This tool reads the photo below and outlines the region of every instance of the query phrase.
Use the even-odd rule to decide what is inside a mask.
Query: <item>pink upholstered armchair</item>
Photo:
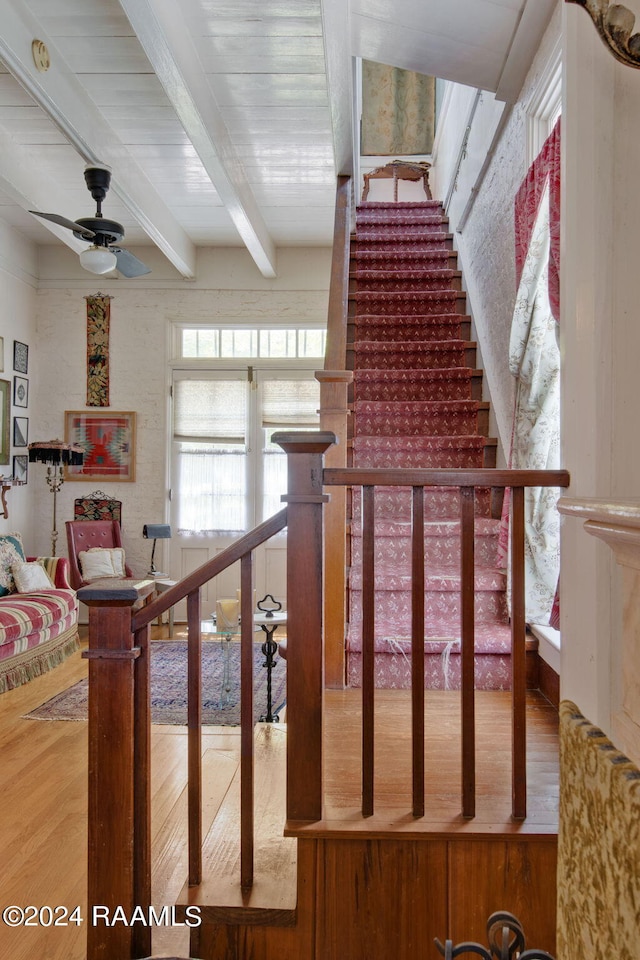
[[[71,586],[76,590],[85,585],[87,581],[83,580],[78,557],[79,553],[94,548],[113,548],[122,546],[120,525],[118,521],[112,520],[97,521],[87,520],[79,521],[66,521],[66,527],[68,547]],[[125,572],[128,577],[133,576],[132,569],[125,563]]]

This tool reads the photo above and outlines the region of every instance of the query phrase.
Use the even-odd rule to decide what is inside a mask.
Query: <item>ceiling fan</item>
[[[37,216],[48,220],[73,231],[75,237],[92,243],[88,249],[81,252],[79,257],[82,267],[90,272],[100,275],[116,269],[126,278],[134,278],[151,272],[149,268],[130,252],[116,245],[125,236],[122,224],[102,218],[102,204],[109,189],[111,178],[111,169],[105,165],[86,165],[84,173],[85,182],[97,206],[95,218],[83,218],[73,221],[60,215],[35,211],[28,211]]]

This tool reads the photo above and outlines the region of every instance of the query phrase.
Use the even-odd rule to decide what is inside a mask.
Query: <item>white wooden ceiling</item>
[[[508,100],[516,95],[557,0],[350,0],[284,0],[0,0],[0,216],[38,243],[64,242],[78,250],[85,247],[63,228],[44,224],[25,211],[35,209],[75,218],[95,214],[82,174],[86,162],[105,162],[113,168],[113,182],[102,213],[125,226],[125,246],[154,243],[185,277],[194,276],[196,246],[245,245],[265,277],[275,275],[277,247],[331,243],[336,173],[349,171],[352,160],[352,56],[364,57],[488,89]],[[36,70],[30,45],[36,38],[46,43],[52,63],[47,72]]]

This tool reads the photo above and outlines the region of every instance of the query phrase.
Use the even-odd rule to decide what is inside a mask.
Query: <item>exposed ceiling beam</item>
[[[276,249],[251,190],[185,22],[184,11],[176,0],[119,0],[171,103],[247,249],[264,277],[276,277]]]
[[[55,196],[62,209],[71,209],[71,202],[66,202],[60,188],[35,162],[32,152],[16,142],[5,133],[0,132],[0,154],[2,158],[2,168],[0,172],[0,185],[5,193],[27,212],[34,209],[45,211],[51,206],[51,197]],[[77,239],[71,231],[50,221],[38,220],[39,225],[48,230],[75,252],[79,253],[87,248],[87,243]]]
[[[336,176],[344,175],[353,176],[354,171],[353,128],[354,98],[353,87],[353,60],[351,54],[351,30],[349,12],[349,4],[343,0],[321,0],[324,44],[328,94],[332,120]]]
[[[11,73],[58,128],[87,163],[108,163],[114,170],[112,189],[157,246],[184,277],[193,278],[196,271],[196,247],[173,216],[149,179],[111,127],[98,111],[43,29],[41,24],[19,0],[0,0],[0,18],[3,26],[0,35],[0,56]],[[50,69],[40,74],[32,61],[31,44],[35,38],[45,42],[52,55]]]

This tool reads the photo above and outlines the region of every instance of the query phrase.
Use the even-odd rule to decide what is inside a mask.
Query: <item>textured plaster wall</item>
[[[443,105],[443,125],[446,129],[437,140],[432,178],[435,197],[450,200],[447,210],[463,270],[497,430],[504,456],[508,455],[512,418],[514,383],[508,369],[509,335],[516,293],[513,216],[515,195],[529,165],[527,146],[527,113],[532,96],[546,67],[561,30],[561,7],[559,3],[517,101],[512,107],[498,102],[490,93],[482,92],[473,114],[475,91],[467,87],[454,86]],[[492,145],[494,151],[480,185],[478,179]],[[456,165],[468,126],[469,132],[459,169]]]
[[[40,355],[37,347],[35,317],[37,262],[35,246],[0,219],[0,301],[2,305],[0,316],[0,336],[4,341],[0,356],[4,366],[0,371],[0,378],[11,383],[10,395],[13,387],[13,339],[27,344],[30,348],[27,378],[32,386],[37,382],[45,358]],[[33,507],[36,482],[32,473],[27,485],[10,489],[7,498],[9,513],[8,519],[0,518],[0,533],[18,531],[22,534],[26,550],[29,554],[35,552],[36,544],[34,514]],[[33,390],[29,394],[29,404],[27,408],[13,409],[10,414],[10,439],[9,462],[0,465],[0,475],[7,476],[13,472],[13,454],[26,455],[26,449],[13,447],[12,440],[13,414],[28,417],[31,425],[35,406]]]
[[[150,552],[148,542],[141,537],[144,522],[162,522],[167,516],[169,346],[171,321],[252,323],[305,321],[326,322],[330,260],[329,249],[279,250],[277,280],[263,279],[242,249],[201,251],[196,282],[177,280],[170,267],[159,262],[150,276],[133,282],[90,277],[77,266],[75,257],[58,247],[41,248],[40,273],[51,280],[42,282],[37,297],[37,340],[39,357],[44,358],[34,390],[35,431],[43,438],[63,436],[65,411],[86,409],[86,296],[99,292],[111,295],[110,409],[137,412],[136,479],[134,483],[115,483],[89,480],[66,482],[59,497],[60,525],[73,514],[73,499],[99,488],[123,501],[123,538],[127,555],[137,575],[146,573]],[[33,465],[32,483],[38,485],[36,536],[39,550],[47,547],[50,525],[50,504],[44,493],[44,477],[34,476],[40,465]],[[66,538],[61,532],[61,553],[66,553]],[[158,543],[158,563],[164,560]]]

